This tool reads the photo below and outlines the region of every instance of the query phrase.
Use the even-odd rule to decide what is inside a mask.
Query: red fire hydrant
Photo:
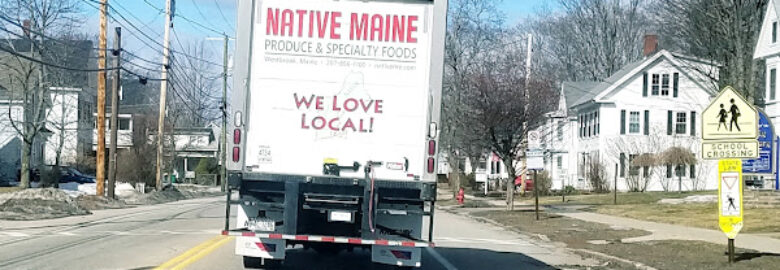
[[[461,187],[458,192],[458,193],[456,197],[457,200],[459,205],[462,205],[464,202],[465,196],[464,191],[465,190]]]

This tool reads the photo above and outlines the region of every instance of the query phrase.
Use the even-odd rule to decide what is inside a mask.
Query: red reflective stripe
[[[243,232],[242,231],[241,236],[252,237],[256,236],[255,235],[255,233],[249,232]]]
[[[283,235],[282,237],[282,234],[270,234],[268,238],[273,239],[282,239]]]
[[[322,242],[333,242],[335,241],[335,237],[329,237],[323,236],[322,238]]]
[[[261,251],[267,251],[267,250],[264,244],[260,242],[256,242],[258,243],[255,243]]]
[[[226,236],[230,234],[229,233],[228,231],[222,231],[221,234]]]
[[[389,243],[389,241],[387,240],[377,240],[375,241],[376,245],[388,245]]]
[[[353,238],[349,238],[348,241],[348,243],[353,244],[362,244],[362,240],[361,239]]]
[[[428,244],[430,248],[431,247],[435,247],[435,243],[432,243],[432,242]]]
[[[296,240],[307,241],[309,240],[309,237],[304,235],[299,235],[295,236],[295,238]]]
[[[401,246],[410,247],[414,247],[415,245],[415,243],[413,242],[401,242]]]

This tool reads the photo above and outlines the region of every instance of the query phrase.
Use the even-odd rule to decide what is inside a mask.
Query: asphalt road
[[[218,235],[224,223],[224,198],[206,198],[159,205],[124,209],[95,211],[93,215],[52,220],[16,222],[0,221],[0,269],[153,269],[161,265],[173,269],[243,269],[242,258],[233,254],[234,239]],[[562,248],[486,224],[437,210],[434,239],[438,247],[425,250],[421,269],[554,269],[551,265],[573,265],[581,262],[579,257]],[[284,269],[373,269],[369,251],[343,252],[335,256],[322,256],[313,251],[308,251],[297,248],[288,251]]]

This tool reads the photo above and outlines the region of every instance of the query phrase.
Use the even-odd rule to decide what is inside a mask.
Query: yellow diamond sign
[[[739,94],[732,87],[728,86],[722,90],[719,94],[706,109],[702,112],[702,140],[756,139],[758,135],[758,114],[755,108],[750,104]]]

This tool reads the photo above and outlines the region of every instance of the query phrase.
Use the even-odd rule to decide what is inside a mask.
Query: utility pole
[[[98,69],[99,69],[97,81],[98,86],[97,93],[97,141],[96,172],[96,178],[97,184],[96,191],[98,196],[104,196],[105,186],[105,106],[106,84],[107,78],[105,68],[106,68],[107,32],[107,0],[100,0],[100,26],[99,39],[98,62]]]
[[[532,34],[527,34],[527,45],[526,68],[524,87],[525,102],[524,107],[523,137],[521,143],[521,151],[528,151],[528,128],[529,124],[528,121],[530,96],[529,89],[529,84],[531,69],[532,45]],[[521,161],[521,190],[522,194],[525,194],[526,185],[525,180],[527,178],[526,174],[527,168],[527,158],[524,153],[524,157]],[[508,208],[511,212],[513,210],[514,192],[514,179],[510,179],[511,184],[507,184],[508,190],[507,192]],[[536,189],[536,182],[534,185],[534,189]]]
[[[157,142],[156,175],[156,190],[162,190],[162,177],[163,155],[163,146],[164,128],[165,114],[168,77],[167,71],[169,67],[169,47],[170,29],[172,26],[173,13],[171,12],[172,8],[172,0],[166,0],[165,25],[163,47],[163,63],[161,77],[160,102],[159,107]]]
[[[221,107],[222,113],[222,119],[221,158],[220,178],[222,183],[222,191],[227,191],[226,166],[227,159],[226,156],[227,148],[226,150],[227,130],[227,103],[226,98],[227,94],[228,72],[228,56],[229,40],[228,36],[224,33],[224,42],[223,65],[223,84],[222,103]]]
[[[121,86],[121,72],[120,68],[121,62],[121,27],[116,27],[115,31],[114,48],[113,52],[114,58],[114,69],[111,106],[110,133],[109,165],[108,198],[114,198],[117,169],[117,139],[119,104],[119,90]]]

